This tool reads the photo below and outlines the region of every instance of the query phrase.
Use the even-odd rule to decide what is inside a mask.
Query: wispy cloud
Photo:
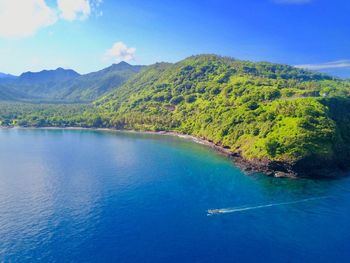
[[[313,70],[332,69],[349,68],[350,68],[350,60],[340,60],[338,61],[328,62],[324,63],[314,64],[307,64],[295,65],[295,67],[300,68],[308,69]]]
[[[90,2],[87,0],[58,0],[57,3],[61,18],[62,18],[69,21],[73,21],[78,19],[80,20],[84,20],[89,17],[91,13],[91,9]]]
[[[0,38],[21,38],[33,35],[40,29],[53,25],[60,19],[71,21],[78,20],[84,20],[88,18],[94,10],[97,12],[99,17],[102,13],[97,10],[103,0],[57,0],[57,6],[53,7],[48,5],[46,0],[0,0]]]
[[[106,51],[105,56],[106,59],[111,59],[115,61],[130,61],[135,59],[136,49],[132,47],[128,47],[127,45],[122,42],[116,42],[111,48]]]
[[[312,2],[314,0],[272,0],[274,3],[279,4],[300,4],[298,5],[303,4],[307,4]]]

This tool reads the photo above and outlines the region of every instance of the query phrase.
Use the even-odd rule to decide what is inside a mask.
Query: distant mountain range
[[[18,77],[10,74],[1,73],[0,71],[0,80],[7,79],[14,79]]]
[[[73,70],[60,68],[55,69],[57,70],[45,70],[38,72],[26,72],[20,75],[18,79],[17,80],[18,83],[25,84],[32,83],[30,84],[47,83],[51,83],[64,82],[80,76],[80,74]]]
[[[48,101],[52,102],[56,101],[77,102],[90,102],[107,93],[119,87],[135,74],[141,70],[142,66],[134,66],[124,62],[118,64],[114,64],[109,67],[93,73],[82,75],[73,70],[69,69],[58,68],[55,70],[45,70],[38,72],[25,72],[18,77],[8,74],[0,73],[0,100],[21,101]]]

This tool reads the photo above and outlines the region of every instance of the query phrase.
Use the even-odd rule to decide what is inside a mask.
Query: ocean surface
[[[175,137],[112,132],[65,130],[1,129],[0,134],[0,262],[183,262],[350,262],[350,176],[333,180],[279,179],[271,178],[258,174],[248,176],[241,172],[230,160],[207,147]]]

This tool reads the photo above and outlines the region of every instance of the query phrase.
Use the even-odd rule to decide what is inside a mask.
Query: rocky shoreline
[[[204,145],[213,149],[229,158],[243,171],[247,174],[259,173],[278,178],[333,178],[340,174],[344,174],[346,169],[341,169],[341,165],[337,165],[329,160],[320,160],[309,158],[308,160],[304,160],[294,163],[281,162],[268,160],[246,160],[238,152],[233,152],[226,148],[205,139],[189,135],[171,131],[148,131],[128,130],[124,130],[109,128],[96,128],[74,127],[6,127],[0,127],[0,128],[5,129],[13,128],[24,129],[62,130],[85,130],[100,131],[113,132],[134,133],[167,136],[172,136],[180,138]]]

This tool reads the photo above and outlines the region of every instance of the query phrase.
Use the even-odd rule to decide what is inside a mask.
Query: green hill
[[[105,126],[128,129],[175,131],[196,136],[210,141],[229,149],[236,155],[241,157],[260,169],[275,170],[277,166],[281,172],[293,172],[301,174],[304,169],[306,158],[313,160],[313,170],[324,168],[322,164],[333,165],[336,158],[339,162],[339,166],[343,166],[347,156],[339,159],[338,152],[345,152],[350,144],[348,132],[348,97],[350,84],[331,76],[295,68],[290,66],[242,61],[210,55],[192,57],[175,64],[158,64],[147,68],[133,78],[121,88],[113,93],[100,99],[96,104],[103,113]]]

